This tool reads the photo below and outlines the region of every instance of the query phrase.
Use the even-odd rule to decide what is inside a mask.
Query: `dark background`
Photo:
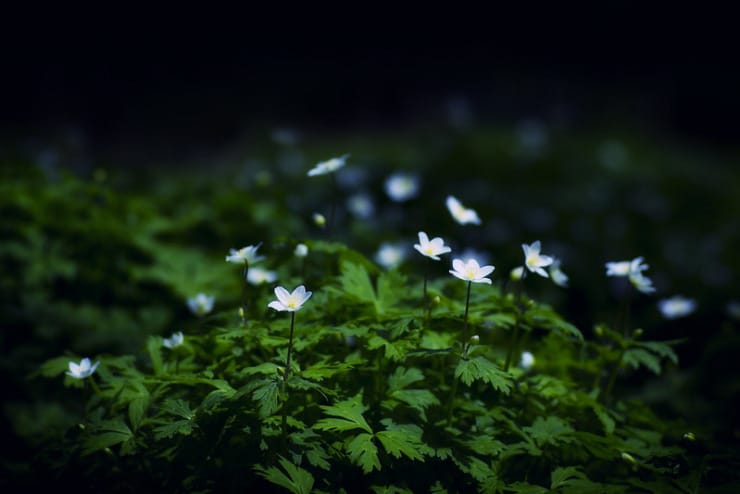
[[[478,122],[507,125],[527,117],[561,119],[578,129],[620,121],[636,127],[644,126],[700,145],[730,147],[737,145],[740,79],[729,12],[647,9],[641,5],[620,2],[571,12],[527,4],[515,9],[476,10],[469,7],[401,12],[380,7],[322,11],[279,6],[273,10],[207,11],[178,9],[51,12],[42,9],[6,19],[3,44],[0,128],[4,142],[18,143],[25,139],[49,139],[71,129],[80,134],[95,159],[128,165],[176,162],[196,151],[218,150],[251,132],[282,124],[317,131],[413,127],[442,119],[449,100],[466,100]]]

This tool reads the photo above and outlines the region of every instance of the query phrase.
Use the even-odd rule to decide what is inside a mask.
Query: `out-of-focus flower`
[[[261,243],[256,245],[250,245],[240,249],[230,249],[230,253],[226,257],[226,261],[231,263],[240,264],[246,263],[250,265],[258,262],[264,259],[264,257],[257,254],[257,250],[261,245]]]
[[[83,358],[79,364],[71,361],[69,363],[69,371],[66,372],[66,374],[74,378],[79,379],[83,379],[88,377],[92,375],[98,367],[100,363],[99,361],[91,365],[91,362],[89,358]]]
[[[212,311],[215,301],[215,297],[207,295],[203,293],[198,293],[197,295],[191,298],[187,299],[187,305],[191,311],[194,315],[202,316]]]
[[[735,300],[731,300],[733,301],[728,302],[726,308],[729,315],[736,320],[740,320],[740,302]]]
[[[396,172],[389,176],[386,180],[384,185],[386,194],[394,201],[401,202],[409,200],[417,196],[419,191],[419,179],[417,175],[403,172]]]
[[[298,243],[300,244],[297,244],[294,251],[294,255],[297,257],[301,258],[306,257],[308,253],[308,246],[302,243]]]
[[[302,306],[311,296],[312,292],[306,290],[304,285],[300,285],[291,293],[281,286],[276,287],[274,291],[277,298],[277,300],[270,302],[267,306],[277,311],[285,311],[294,312],[299,310]]]
[[[510,279],[513,281],[517,281],[521,280],[524,275],[524,268],[523,266],[519,266],[514,268],[510,271]]]
[[[363,219],[371,218],[375,212],[375,205],[370,195],[366,193],[359,193],[351,195],[347,200],[347,210],[356,217]]]
[[[541,242],[538,240],[529,245],[522,243],[522,247],[525,257],[525,267],[530,271],[538,274],[543,277],[549,277],[547,273],[543,268],[549,266],[554,262],[552,257],[540,254],[541,248]]]
[[[454,259],[452,263],[453,267],[453,270],[449,270],[450,274],[462,280],[478,283],[484,283],[491,284],[492,282],[487,276],[495,270],[495,267],[491,265],[484,266],[480,266],[478,262],[474,259],[470,259],[466,262],[464,262],[460,259]]]
[[[340,157],[335,157],[325,161],[319,162],[315,167],[308,171],[307,176],[315,176],[328,174],[334,172],[339,169],[345,166],[347,158],[351,155],[346,154]]]
[[[679,295],[666,299],[660,300],[658,303],[658,307],[663,316],[668,319],[674,319],[686,316],[693,312],[696,308],[696,301]]]
[[[250,284],[254,285],[258,285],[266,283],[271,283],[277,280],[277,274],[276,272],[260,268],[261,267],[254,267],[250,268],[247,274],[247,280]]]
[[[323,214],[318,213],[314,213],[312,216],[315,225],[321,228],[323,228],[326,224],[326,219]]]
[[[385,242],[381,245],[375,255],[376,262],[388,270],[396,267],[406,259],[406,250],[403,245]]]
[[[421,231],[418,234],[419,240],[419,244],[414,244],[414,248],[423,255],[439,262],[440,258],[439,255],[451,252],[451,248],[444,245],[444,240],[440,237],[436,237],[430,240],[425,232]]]
[[[648,265],[643,263],[644,258],[640,256],[630,261],[608,262],[605,265],[607,270],[606,273],[607,276],[621,277],[627,276],[634,287],[639,291],[643,293],[651,293],[655,291],[651,279],[643,275],[642,272],[648,269]]]
[[[465,208],[455,196],[448,196],[446,200],[446,205],[452,216],[459,224],[464,225],[470,223],[478,225],[482,223],[476,211],[472,209]]]
[[[652,284],[652,280],[645,276],[640,273],[636,273],[629,276],[630,281],[637,290],[643,293],[652,293],[656,291],[655,287]]]
[[[184,340],[184,334],[180,331],[172,334],[170,338],[163,338],[163,344],[166,348],[173,349],[177,347],[182,345]]]
[[[520,366],[525,370],[531,369],[535,363],[535,357],[531,352],[527,351],[522,351],[520,359]]]
[[[553,258],[553,263],[548,267],[549,274],[553,282],[557,285],[563,287],[567,287],[569,278],[560,268],[561,262],[558,258]]]

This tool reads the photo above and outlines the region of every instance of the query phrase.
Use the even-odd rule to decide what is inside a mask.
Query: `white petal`
[[[419,242],[422,247],[426,246],[429,242],[429,240],[428,236],[425,232],[421,231],[419,233],[418,231]]]
[[[312,293],[312,291],[306,291],[301,302],[301,306],[302,305],[311,297]]]
[[[489,266],[482,266],[478,274],[479,277],[484,277],[488,275],[494,271],[495,267],[491,265],[487,265]]]
[[[454,259],[452,263],[453,268],[458,272],[462,273],[465,269],[465,265],[461,259]]]
[[[273,301],[268,304],[268,307],[273,309],[277,311],[284,311],[289,309],[279,301]]]
[[[299,285],[301,286],[296,287],[292,293],[291,296],[297,300],[302,300],[306,292],[305,286],[303,285]]]
[[[449,273],[458,278],[465,281],[469,281],[467,278],[463,276],[460,272],[452,270],[449,270]]]
[[[277,286],[276,288],[275,286],[274,292],[279,301],[284,305],[287,305],[290,294],[285,288],[281,286]]]

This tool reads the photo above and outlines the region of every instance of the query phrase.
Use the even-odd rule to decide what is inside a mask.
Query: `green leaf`
[[[363,473],[367,474],[373,471],[373,469],[380,470],[381,466],[378,456],[378,450],[374,443],[372,434],[366,433],[361,433],[346,444],[346,449],[349,454],[352,461],[363,469]]]
[[[296,466],[281,456],[279,462],[282,467],[287,473],[287,475],[277,468],[273,466],[266,469],[260,465],[255,465],[255,470],[263,477],[270,482],[285,488],[294,494],[309,494],[313,488],[314,479],[310,472],[300,467]]]
[[[124,443],[133,439],[133,433],[129,427],[123,422],[119,420],[108,420],[100,423],[94,426],[89,435],[87,435],[83,441],[82,454],[87,455],[99,450],[107,448],[114,445]]]
[[[147,393],[138,396],[130,401],[128,410],[129,418],[132,428],[136,431],[139,427],[145,415],[146,410],[149,404],[149,394]]]
[[[256,382],[254,390],[251,397],[257,402],[259,410],[259,415],[263,418],[270,416],[279,409],[279,396],[282,379],[276,377],[269,379],[263,379]]]
[[[614,432],[615,426],[615,422],[613,418],[609,415],[609,411],[604,407],[597,403],[592,404],[592,409],[594,413],[602,424],[605,434],[610,435]]]
[[[52,378],[62,374],[69,370],[69,363],[75,359],[65,356],[61,356],[48,360],[41,365],[38,370],[31,375],[39,374],[44,377]],[[75,362],[79,363],[79,359]]]
[[[180,417],[187,420],[191,420],[194,416],[194,414],[190,407],[189,402],[179,399],[166,399],[163,404],[161,408],[163,412],[169,413]]]
[[[512,387],[511,376],[507,373],[500,369],[492,362],[482,356],[479,356],[471,359],[461,359],[458,364],[455,370],[455,377],[461,379],[463,383],[469,386],[474,380],[480,380],[491,384],[493,388],[508,395]]]
[[[401,458],[402,455],[414,460],[421,461],[425,461],[419,450],[429,449],[423,442],[421,437],[423,432],[421,428],[412,424],[395,424],[391,423],[386,428],[386,430],[376,433],[376,436],[388,453],[397,458]]]
[[[377,301],[372,283],[369,275],[366,269],[361,265],[345,261],[341,263],[341,274],[339,280],[341,284],[343,292],[347,295],[356,299],[361,302],[376,305]]]
[[[551,489],[556,489],[566,484],[567,481],[574,478],[579,479],[587,479],[586,475],[580,471],[577,467],[569,466],[571,467],[559,467],[552,471],[551,476]]]
[[[636,345],[643,348],[647,349],[653,353],[663,358],[667,358],[674,364],[678,364],[678,357],[671,346],[682,342],[685,340],[671,340],[673,341],[661,342],[637,342]]]
[[[416,368],[411,368],[407,369],[401,366],[400,366],[389,376],[388,380],[389,392],[391,392],[402,389],[415,382],[422,381],[424,378],[422,371]]]
[[[560,443],[568,443],[573,441],[573,435],[574,429],[566,422],[559,417],[549,416],[545,418],[541,417],[537,417],[532,425],[521,429],[532,438],[538,446],[542,446],[546,444],[551,444],[556,445]]]
[[[368,339],[367,343],[368,349],[373,350],[384,347],[385,351],[385,357],[396,362],[404,361],[412,344],[408,341],[403,339],[391,342],[377,334],[375,334]]]
[[[626,351],[623,356],[622,362],[636,369],[643,365],[657,375],[661,373],[660,361],[658,357],[646,350],[639,348],[633,348]]]
[[[390,270],[380,274],[377,281],[377,297],[379,312],[384,313],[394,306],[400,301],[408,296],[408,290],[406,277],[396,270]]]
[[[163,368],[163,361],[161,352],[162,342],[162,338],[157,336],[151,336],[147,339],[146,346],[152,364],[155,375],[161,375]]]
[[[518,494],[546,494],[549,490],[541,486],[535,484],[531,484],[527,482],[515,482],[507,486],[507,491],[509,491]]]
[[[466,441],[463,443],[474,451],[474,452],[487,457],[494,457],[501,453],[506,447],[506,445],[490,436],[486,435],[479,435],[472,439]]]
[[[177,434],[186,435],[186,436],[191,434],[193,429],[193,424],[191,420],[183,419],[167,423],[154,428],[155,440],[172,437]]]
[[[350,399],[338,402],[330,406],[320,406],[325,414],[339,418],[326,418],[318,421],[313,428],[318,430],[343,431],[361,429],[372,435],[372,430],[362,415],[368,408],[362,404],[362,396],[359,392],[356,396]]]

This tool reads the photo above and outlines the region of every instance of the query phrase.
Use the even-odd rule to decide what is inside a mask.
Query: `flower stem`
[[[515,321],[514,331],[510,345],[508,350],[504,367],[504,371],[508,371],[512,362],[517,340],[519,336],[520,328],[520,320],[525,310],[525,306],[521,301],[524,280],[526,276],[526,272],[523,271],[521,279],[517,281],[515,296],[515,302],[517,306],[517,309]]]
[[[95,381],[94,376],[93,378],[92,375],[89,378],[89,380],[91,384],[91,386],[95,394],[99,396],[101,395],[101,391],[96,382]]]
[[[454,407],[454,403],[458,387],[458,378],[454,374],[454,369],[453,372],[453,381],[449,399],[448,401],[447,414],[447,426],[451,425],[452,418],[452,414]]]
[[[468,324],[469,304],[472,282],[468,281],[466,300],[466,304],[464,316],[463,339],[463,356],[467,355],[468,337]]]
[[[244,264],[243,277],[244,277],[241,296],[242,302],[242,307],[244,315],[243,318],[243,323],[246,324],[247,311],[248,301],[248,277],[247,279],[248,274],[249,266],[247,261],[245,259]]]
[[[289,376],[291,360],[292,345],[294,330],[295,312],[291,312],[291,322],[289,338],[289,343],[286,361],[286,365],[284,375],[284,381],[288,381],[287,380]]]
[[[621,363],[625,353],[624,347],[620,352],[616,360],[609,376],[606,388],[602,396],[604,404],[608,399],[612,392]]]
[[[423,287],[423,309],[425,322],[425,326],[427,325],[430,314],[430,310],[428,298],[427,288],[429,268],[430,263],[428,258],[425,264],[424,278]]]
[[[333,226],[335,214],[336,206],[336,202],[338,194],[337,179],[336,181],[335,173],[331,173],[332,189],[332,196],[330,208],[329,213],[327,229],[327,235],[330,240],[332,238]]]
[[[628,332],[629,318],[630,306],[629,302],[631,297],[632,290],[631,287],[631,283],[627,282],[624,294],[623,294],[620,312],[619,326],[621,327],[622,333],[624,338],[628,338]]]

